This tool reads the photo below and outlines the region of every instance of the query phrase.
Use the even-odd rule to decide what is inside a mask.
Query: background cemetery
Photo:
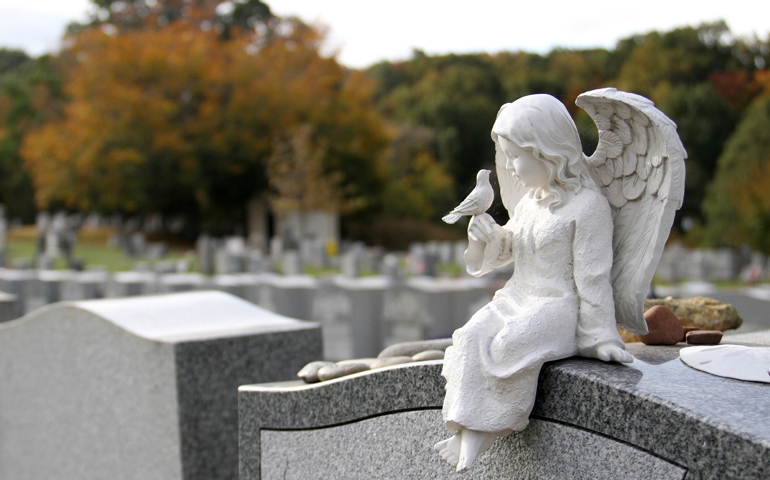
[[[319,322],[323,327],[325,357],[332,360],[374,356],[383,348],[394,343],[450,336],[511,276],[508,268],[479,279],[471,277],[464,271],[463,255],[468,241],[412,242],[407,251],[395,252],[357,242],[338,241],[335,218],[324,213],[304,229],[306,236],[301,239],[299,230],[284,229],[288,242],[281,237],[267,238],[230,236],[221,239],[202,234],[193,248],[170,259],[166,243],[147,241],[147,237],[163,225],[162,217],[155,215],[142,222],[94,215],[40,214],[34,242],[37,250],[30,257],[11,258],[9,268],[0,268],[0,291],[6,292],[2,318],[7,321],[53,302],[111,298],[190,291],[221,290],[288,317]],[[657,273],[659,295],[672,291],[670,286],[682,282],[713,282],[734,286],[766,280],[768,257],[748,249],[690,250],[675,241],[665,249]],[[87,264],[78,256],[77,231],[106,229],[113,233],[107,240],[115,257],[128,259],[134,265],[129,270],[112,270],[105,265]],[[0,230],[8,231],[7,225],[0,221]]]

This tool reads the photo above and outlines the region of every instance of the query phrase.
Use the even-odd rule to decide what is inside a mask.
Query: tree
[[[427,221],[436,219],[444,212],[450,210],[454,203],[454,183],[445,166],[436,159],[436,133],[426,127],[401,126],[395,134],[388,153],[384,160],[385,178],[385,186],[383,196],[383,213],[389,218],[411,218]]]
[[[714,178],[718,158],[726,141],[730,137],[738,122],[737,112],[731,108],[727,100],[718,95],[710,83],[705,82],[695,85],[672,87],[664,92],[660,90],[657,106],[676,122],[679,135],[688,153],[686,162],[685,196],[683,205],[677,216],[677,226],[686,216],[699,222],[703,220],[701,207],[708,183]]]
[[[461,190],[455,191],[458,198],[463,192],[465,183],[473,180],[478,169],[494,160],[494,146],[488,136],[503,97],[502,89],[489,59],[479,55],[450,55],[438,57],[417,56],[405,65],[393,65],[394,70],[404,69],[405,82],[387,92],[381,93],[380,110],[388,118],[398,123],[427,126],[435,132],[438,149],[438,160],[445,165]],[[378,66],[376,73],[383,76],[383,66]]]
[[[287,132],[299,125],[312,124],[316,144],[325,145],[324,170],[339,172],[345,195],[358,196],[378,182],[375,160],[387,141],[371,102],[371,85],[359,74],[346,72],[333,58],[323,58],[317,51],[322,39],[314,29],[290,18],[277,27],[279,34],[268,39],[252,33],[226,39],[193,21],[179,20],[160,28],[127,30],[112,35],[100,29],[86,29],[70,36],[71,45],[58,59],[68,74],[64,89],[69,100],[58,117],[25,137],[22,153],[35,184],[38,204],[42,209],[56,201],[72,208],[143,213],[159,211],[212,221],[242,218],[247,200],[269,188],[265,167],[277,132]]]
[[[268,5],[260,0],[104,0],[91,0],[97,8],[93,14],[88,24],[71,24],[68,29],[72,33],[88,28],[108,26],[106,31],[122,31],[128,29],[146,29],[162,27],[178,20],[191,21],[198,24],[205,30],[213,30],[225,38],[230,38],[232,28],[244,30],[280,25],[280,19],[273,16]]]
[[[718,160],[717,170],[713,183],[709,186],[708,195],[704,202],[704,208],[707,220],[705,233],[707,242],[715,246],[740,246],[746,244],[759,251],[770,254],[770,137],[767,133],[770,129],[770,91],[754,101],[728,141],[722,154]]]
[[[34,192],[30,178],[19,153],[23,137],[30,131],[43,122],[51,109],[55,108],[61,95],[60,86],[61,78],[60,73],[47,56],[33,60],[22,52],[2,49],[0,53],[0,119],[0,203],[6,205],[8,215],[31,223],[35,217]]]

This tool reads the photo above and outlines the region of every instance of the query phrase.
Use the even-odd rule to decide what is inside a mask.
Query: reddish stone
[[[686,343],[690,345],[715,345],[719,344],[723,335],[722,331],[701,330],[696,331],[687,332],[686,339]]]
[[[687,333],[688,333],[691,331],[696,331],[700,330],[700,328],[696,326],[682,326],[684,335],[683,336],[683,341],[686,337]]]
[[[661,306],[654,306],[645,312],[644,317],[647,323],[649,334],[640,336],[641,341],[645,344],[650,345],[673,345],[683,340],[684,335],[681,323],[674,313],[668,308]]]

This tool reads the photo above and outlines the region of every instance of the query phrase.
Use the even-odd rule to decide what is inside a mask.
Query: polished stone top
[[[652,347],[639,344],[629,344],[628,349],[637,359],[629,365],[611,364],[584,358],[571,358],[546,364],[540,376],[537,401],[531,418],[555,421],[601,434],[636,447],[687,469],[687,478],[770,478],[770,385],[722,378],[690,368],[679,359],[679,350],[685,345]],[[393,412],[442,408],[444,379],[440,376],[441,360],[394,366],[312,385],[302,385],[297,382],[243,386],[239,389],[242,441],[261,429],[293,430],[331,426]]]
[[[136,335],[153,340],[170,342],[221,337],[272,331],[278,329],[306,328],[317,324],[300,321],[276,314],[225,292],[213,291],[198,291],[175,294],[98,300],[80,301],[62,304],[56,304],[43,308],[48,309],[69,306],[89,312],[110,322]]]

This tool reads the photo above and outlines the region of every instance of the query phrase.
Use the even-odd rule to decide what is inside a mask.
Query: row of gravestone
[[[255,273],[277,271],[291,275],[303,273],[304,267],[329,267],[339,269],[344,276],[355,277],[377,273],[389,275],[395,274],[436,276],[439,264],[449,264],[464,265],[464,253],[468,241],[415,243],[411,245],[407,254],[388,254],[380,247],[368,247],[361,242],[344,242],[338,247],[321,239],[301,239],[294,245],[288,245],[277,237],[271,241],[270,254],[266,255],[259,249],[250,248],[246,238],[236,236],[219,239],[205,234],[199,237],[196,244],[199,271],[206,274]]]
[[[747,249],[689,249],[679,243],[674,242],[666,247],[661,257],[656,273],[657,278],[663,281],[674,283],[684,281],[731,281],[740,280],[746,282],[756,282],[766,280],[770,270],[767,256],[758,252],[753,252]]]
[[[299,319],[316,321],[324,325],[324,345],[327,358],[337,360],[346,358],[375,356],[385,346],[400,342],[448,336],[486,302],[496,287],[494,279],[413,277],[405,279],[383,276],[352,278],[341,276],[318,278],[305,275],[241,274],[205,276],[197,273],[177,274],[159,274],[148,272],[122,272],[111,274],[101,271],[47,271],[0,269],[0,290],[17,296],[25,312],[29,312],[41,306],[58,301],[73,301],[106,297],[111,298],[186,291],[215,290],[225,291],[277,313]]]

